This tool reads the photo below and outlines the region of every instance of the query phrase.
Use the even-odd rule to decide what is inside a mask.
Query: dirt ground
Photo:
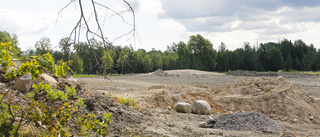
[[[116,76],[110,78],[110,80],[105,80],[104,77],[84,78],[75,78],[86,83],[92,88],[99,92],[107,93],[113,96],[121,96],[125,98],[133,98],[138,102],[139,108],[145,113],[143,122],[139,123],[137,127],[128,127],[127,132],[144,131],[147,133],[156,133],[160,136],[282,136],[320,136],[319,114],[320,86],[320,76],[316,75],[291,74],[285,73],[278,74],[284,77],[285,82],[279,85],[276,84],[267,91],[259,91],[263,88],[256,86],[256,81],[261,81],[265,80],[270,83],[276,81],[277,76],[268,76],[267,78],[260,76],[244,76],[228,75],[212,72],[207,72],[192,70],[177,70],[163,71],[159,70],[154,72],[145,74],[136,74]],[[224,94],[217,90],[229,90],[228,97],[238,95],[231,90],[245,89],[245,86],[237,87],[240,83],[247,84],[253,90],[257,90],[257,94],[272,93],[275,91],[280,94],[285,93],[288,98],[295,98],[291,100],[280,99],[277,103],[284,103],[285,107],[291,109],[283,111],[288,113],[292,110],[292,115],[282,115],[281,110],[275,108],[273,111],[275,111],[273,119],[285,127],[286,131],[274,132],[244,131],[232,131],[208,128],[201,128],[197,125],[201,122],[205,122],[208,116],[214,118],[225,113],[231,113],[252,110],[259,112],[264,112],[269,114],[268,111],[256,109],[249,107],[251,109],[243,109],[239,106],[235,107],[234,104],[230,104],[234,107],[224,106],[225,102],[230,102],[230,100],[226,100]],[[207,100],[213,109],[211,115],[205,115],[178,113],[172,109],[176,102],[172,102],[172,96],[177,94],[181,96],[180,101],[191,103],[196,99]],[[301,101],[302,107],[296,107],[291,103],[297,103],[296,100]],[[286,85],[289,88],[279,90]],[[266,104],[266,109],[273,104]],[[258,95],[253,97],[259,101]],[[303,107],[305,105],[311,105],[309,110],[309,106]],[[240,94],[246,98],[247,95]],[[270,98],[276,95],[270,95]],[[140,136],[149,136],[147,134]],[[246,103],[240,104],[244,106]],[[267,84],[263,89],[266,89]]]

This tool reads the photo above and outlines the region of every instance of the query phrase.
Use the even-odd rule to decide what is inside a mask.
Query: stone
[[[198,124],[198,126],[203,128],[207,128],[208,125],[207,122],[202,122]]]
[[[167,126],[172,127],[176,126],[175,125],[173,122],[172,123],[168,123]]]
[[[0,89],[2,89],[6,87],[6,84],[0,82]]]
[[[58,87],[58,82],[51,76],[47,74],[42,74],[35,80],[33,80],[33,84],[38,84],[42,82],[44,83],[42,84],[48,84],[50,85],[52,89],[57,89]]]
[[[177,112],[186,113],[190,113],[191,111],[191,105],[189,103],[183,102],[180,102],[176,103],[174,107]]]
[[[195,100],[192,105],[192,109],[193,113],[198,114],[206,115],[211,113],[211,107],[209,103],[204,100]]]
[[[32,86],[32,76],[29,74],[27,74],[19,78],[18,79],[15,84],[15,89],[23,92],[29,92],[29,91]]]
[[[282,76],[278,76],[276,79],[280,81],[284,81],[286,79]]]
[[[207,124],[209,121],[215,120],[210,116],[208,116],[206,120]]]
[[[171,98],[173,102],[178,102],[180,100],[181,96],[178,94],[174,94]]]

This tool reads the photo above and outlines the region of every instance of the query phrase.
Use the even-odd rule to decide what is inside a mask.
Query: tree
[[[290,53],[288,54],[287,55],[285,63],[285,69],[288,71],[292,69],[293,61]]]
[[[120,72],[123,74],[127,73],[131,73],[132,71],[133,66],[132,68],[132,66],[134,62],[133,52],[134,52],[132,47],[131,45],[129,46],[125,46],[120,53],[120,56],[117,62],[119,67],[120,67]]]
[[[188,45],[190,54],[191,54],[191,68],[195,69],[204,70],[213,70],[215,67],[215,54],[216,52],[213,48],[213,46],[211,42],[203,37],[199,34],[195,36],[194,35],[189,37]]]
[[[36,52],[35,52],[38,56],[38,54],[43,55],[47,53],[53,54],[52,53],[51,46],[51,42],[49,38],[47,37],[42,37],[41,40],[36,42],[35,44]]]
[[[283,59],[281,53],[279,49],[275,47],[272,47],[268,53],[267,58],[268,58],[269,70],[273,71],[277,71],[281,69],[282,69],[283,61]]]
[[[191,56],[189,48],[184,42],[180,41],[177,45],[178,49],[177,50],[178,58],[179,68],[185,69],[190,68],[190,56]]]
[[[161,57],[163,53],[159,50],[155,50],[154,47],[152,50],[147,53],[149,54],[152,61],[152,71],[154,71],[158,69],[162,69],[162,62]]]
[[[130,4],[125,0],[121,0],[127,7],[124,9],[114,9],[103,3],[102,1],[92,0],[90,5],[85,5],[82,0],[72,0],[64,7],[60,10],[58,14],[60,15],[64,9],[68,8],[73,3],[79,5],[79,10],[80,16],[78,21],[75,26],[70,33],[69,38],[73,38],[73,44],[80,40],[80,33],[85,33],[85,37],[88,45],[91,49],[92,55],[94,56],[95,66],[94,70],[103,73],[106,68],[101,62],[101,58],[100,53],[95,53],[95,51],[101,52],[101,50],[93,50],[93,44],[91,39],[96,37],[100,39],[104,49],[107,53],[107,49],[113,49],[110,47],[113,47],[112,43],[117,40],[123,37],[130,37],[127,39],[135,38],[136,34],[135,15],[134,11]],[[132,29],[117,37],[112,40],[111,41],[104,32],[105,30],[102,26],[107,26],[105,21],[101,22],[101,20],[105,20],[107,15],[103,16],[99,16],[97,9],[107,11],[104,13],[112,13],[111,17],[116,16],[120,17],[119,19],[125,24],[129,25]],[[127,12],[132,13],[132,23],[126,20],[127,16],[123,16]],[[97,30],[93,30],[94,27]],[[86,11],[83,10],[86,9]],[[103,55],[103,50],[102,53]]]
[[[77,74],[83,74],[83,70],[84,70],[83,66],[84,62],[83,61],[79,54],[76,53],[74,57],[73,62],[72,68],[73,72],[75,72]]]
[[[258,67],[258,55],[255,53],[257,53],[255,48],[253,48],[249,45],[251,44],[247,42],[244,43],[243,58],[243,64],[244,62],[243,66],[245,70],[256,70]]]
[[[68,61],[71,57],[71,48],[70,50],[71,44],[71,39],[68,37],[64,37],[66,38],[62,38],[59,43],[59,47],[61,50],[63,54],[63,59],[64,61]]]
[[[102,58],[103,64],[105,69],[104,72],[105,75],[108,74],[112,73],[110,71],[112,68],[113,70],[113,60],[110,55],[109,52],[104,51],[104,56]]]

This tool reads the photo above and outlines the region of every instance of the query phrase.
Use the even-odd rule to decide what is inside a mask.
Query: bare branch
[[[122,1],[127,5],[129,10],[117,11],[113,9],[108,6],[98,2],[95,0],[91,0],[92,11],[90,16],[87,18],[85,15],[84,11],[83,2],[82,0],[71,0],[68,4],[59,11],[58,15],[60,15],[64,9],[66,9],[72,3],[78,2],[79,6],[80,15],[79,19],[69,35],[69,37],[68,42],[72,37],[73,39],[73,43],[71,44],[75,44],[80,41],[80,36],[81,32],[85,31],[85,37],[88,44],[95,59],[96,63],[96,64],[101,74],[106,68],[106,66],[102,63],[102,59],[94,52],[94,48],[91,41],[89,40],[92,38],[97,37],[102,41],[104,48],[105,52],[109,49],[114,49],[111,47],[113,47],[112,43],[113,43],[121,38],[126,36],[131,35],[127,40],[129,40],[134,37],[136,36],[136,33],[135,15],[134,11],[130,4],[125,0]],[[106,20],[107,12],[103,21],[103,25],[102,26],[100,21],[99,23],[99,18],[97,8],[97,6],[101,7],[106,9],[106,11],[111,11],[113,14],[109,17],[112,17],[116,15],[121,18],[122,22],[126,23],[128,25],[132,26],[132,30],[130,30],[127,32],[117,37],[110,41],[107,36],[105,36],[103,29]],[[131,12],[132,14],[132,23],[127,22],[123,15],[123,14],[127,12]],[[91,17],[94,17],[95,22],[94,25],[96,27],[89,26],[92,25],[92,21],[90,21]],[[91,28],[98,28],[94,32]],[[135,43],[135,38],[134,41]]]

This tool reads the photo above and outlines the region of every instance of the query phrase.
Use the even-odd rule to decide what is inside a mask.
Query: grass
[[[98,77],[98,75],[94,75],[80,74],[75,74],[71,76],[76,77]]]
[[[291,73],[297,73],[310,74],[316,74],[320,75],[320,72],[310,71],[303,71],[289,70],[291,71],[286,71],[284,72]]]

